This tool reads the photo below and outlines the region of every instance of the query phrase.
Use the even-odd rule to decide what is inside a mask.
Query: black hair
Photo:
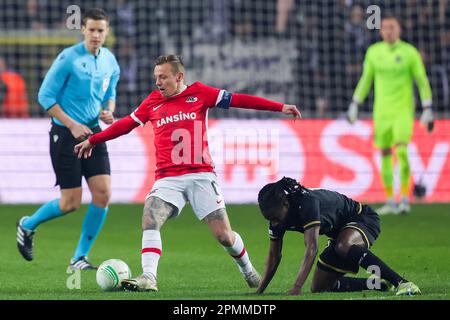
[[[105,11],[103,9],[99,8],[90,8],[92,9],[88,9],[84,14],[82,20],[82,25],[85,26],[88,19],[97,20],[104,20],[108,22],[109,24],[109,18]]]
[[[287,202],[287,197],[283,189],[280,184],[276,183],[269,183],[262,188],[259,192],[258,197],[258,202],[261,212],[263,213],[270,209],[280,207],[286,200]]]
[[[284,177],[278,181],[274,183],[270,183],[264,186],[260,191],[258,195],[258,202],[261,212],[264,214],[267,210],[280,207],[293,195],[299,193],[303,193],[308,190],[294,179],[288,177]]]

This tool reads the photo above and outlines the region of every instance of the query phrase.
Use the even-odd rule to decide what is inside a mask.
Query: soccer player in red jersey
[[[250,288],[257,288],[261,280],[260,276],[252,265],[240,235],[232,230],[225,208],[224,201],[216,177],[208,146],[208,142],[206,134],[208,109],[214,107],[227,109],[233,107],[275,111],[301,118],[301,114],[295,105],[289,105],[245,94],[231,93],[196,82],[188,86],[184,82],[185,70],[181,57],[174,55],[165,55],[157,58],[155,62],[154,74],[157,88],[145,99],[135,111],[128,116],[116,122],[104,131],[75,146],[75,151],[79,157],[89,157],[95,145],[118,137],[128,133],[133,129],[150,121],[153,125],[157,164],[155,183],[145,202],[142,221],[143,234],[141,255],[143,274],[135,278],[122,281],[123,288],[133,291],[157,291],[157,268],[162,249],[160,230],[162,226],[168,219],[179,215],[185,203],[189,201],[198,219],[205,222],[213,235],[233,258]]]

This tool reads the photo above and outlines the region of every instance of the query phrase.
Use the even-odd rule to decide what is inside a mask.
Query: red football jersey
[[[229,95],[226,91],[207,86],[199,82],[196,82],[177,95],[167,98],[162,95],[158,90],[154,90],[130,116],[143,127],[147,121],[151,121],[154,132],[154,141],[156,152],[156,180],[166,177],[201,172],[214,172],[214,167],[209,150],[207,136],[207,114],[209,108],[229,103]]]

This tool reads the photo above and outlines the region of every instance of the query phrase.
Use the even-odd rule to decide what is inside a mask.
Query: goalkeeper
[[[415,80],[419,90],[423,111],[420,121],[427,126],[429,133],[433,128],[433,116],[431,106],[432,99],[431,90],[424,66],[418,51],[414,46],[400,39],[401,29],[398,19],[390,16],[383,19],[381,25],[381,36],[383,41],[374,44],[369,47],[365,56],[363,73],[353,95],[353,100],[347,112],[348,122],[353,123],[357,120],[358,107],[365,99],[374,81],[374,144],[381,149],[382,156],[381,165],[381,175],[387,198],[386,204],[377,210],[379,215],[389,214],[406,213],[410,211],[409,199],[410,169],[407,152],[407,146],[411,139],[414,121],[414,103],[413,80]],[[400,203],[397,205],[394,199],[393,184],[393,170],[392,151],[394,147],[400,168],[401,198]]]

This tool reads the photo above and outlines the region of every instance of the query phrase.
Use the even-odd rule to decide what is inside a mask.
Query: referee
[[[373,83],[375,96],[373,116],[374,120],[374,143],[381,151],[382,156],[381,165],[381,174],[387,198],[386,204],[377,210],[379,215],[389,214],[406,213],[410,212],[409,197],[410,175],[410,168],[408,159],[407,148],[412,136],[414,121],[414,98],[413,85],[414,79],[419,90],[423,111],[421,118],[421,122],[428,127],[429,132],[433,130],[432,98],[431,89],[421,57],[417,49],[410,44],[400,39],[401,29],[398,19],[392,16],[388,16],[382,19],[381,30],[382,41],[374,44],[369,47],[365,56],[363,73],[353,95],[353,100],[347,112],[347,117],[350,123],[354,123],[357,119],[358,107],[365,99]],[[400,168],[401,196],[401,202],[397,205],[394,199],[393,184],[393,170],[392,151],[394,147]]]
[[[23,216],[17,224],[17,243],[19,251],[26,260],[31,261],[33,257],[33,238],[36,229],[40,224],[74,211],[80,207],[82,196],[82,176],[86,179],[92,198],[83,222],[80,239],[69,265],[74,269],[97,269],[86,258],[106,218],[110,196],[110,165],[106,144],[99,144],[93,152],[93,156],[87,159],[78,159],[73,150],[75,145],[92,134],[100,131],[99,119],[108,125],[114,122],[113,114],[115,107],[116,86],[119,80],[120,70],[114,55],[106,48],[102,47],[109,32],[109,18],[102,9],[94,8],[84,13],[81,31],[84,37],[84,41],[63,50],[54,61],[43,82],[38,95],[39,102],[52,118],[52,126],[50,132],[50,153],[53,167],[56,177],[56,185],[60,186],[61,198],[49,201],[30,216]]]

